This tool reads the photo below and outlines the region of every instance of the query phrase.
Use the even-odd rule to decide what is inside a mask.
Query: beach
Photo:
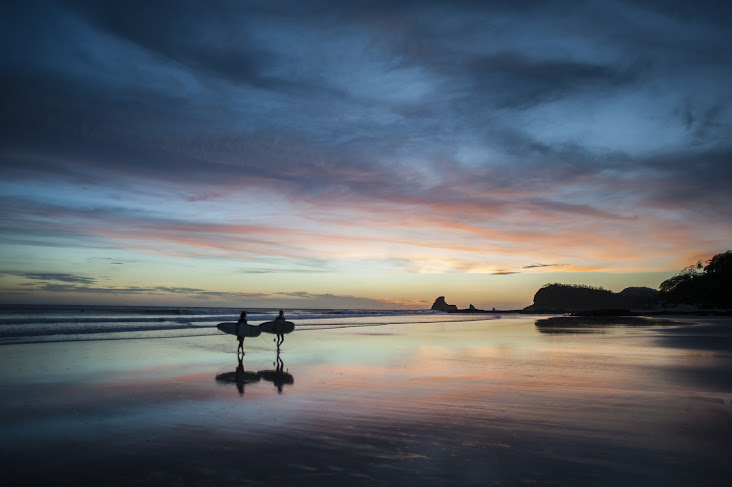
[[[568,486],[659,485],[719,485],[732,474],[728,453],[732,448],[732,360],[729,318],[688,318],[622,326],[555,328],[537,326],[540,316],[514,315],[475,317],[451,323],[446,315],[425,323],[393,318],[362,320],[366,326],[306,326],[287,336],[278,358],[272,334],[245,340],[242,363],[237,360],[235,338],[219,332],[196,336],[146,337],[0,345],[0,445],[5,485],[68,485],[95,482],[111,485],[556,485]]]

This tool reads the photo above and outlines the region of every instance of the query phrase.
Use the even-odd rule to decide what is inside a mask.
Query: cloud
[[[326,273],[330,271],[323,269],[309,269],[287,268],[276,269],[272,268],[253,268],[240,271],[241,273],[246,274],[272,274],[309,273]]]
[[[300,300],[307,303],[317,303],[318,307],[338,309],[373,309],[414,307],[415,301],[403,301],[386,298],[384,299],[376,299],[351,296],[334,295],[329,293],[318,294],[305,291],[287,292],[282,291],[275,294]],[[422,305],[424,301],[416,301],[417,304]]]
[[[30,272],[8,271],[0,271],[0,274],[12,275],[32,280],[49,281],[54,281],[84,284],[92,284],[96,282],[96,279],[71,274],[61,273],[38,273]]]
[[[6,69],[14,68],[7,84],[6,144],[16,153],[5,168],[8,176],[39,173],[105,184],[111,174],[183,183],[213,184],[216,189],[196,188],[192,201],[220,194],[222,186],[282,185],[303,196],[343,190],[366,198],[396,194],[409,183],[424,184],[418,179],[403,180],[394,170],[393,155],[412,153],[428,166],[451,156],[443,143],[459,144],[472,140],[482,150],[489,148],[508,158],[499,165],[517,168],[497,183],[526,184],[533,175],[524,162],[527,151],[543,166],[557,170],[548,180],[558,182],[612,166],[622,169],[626,163],[609,159],[586,148],[574,155],[528,131],[521,115],[528,106],[551,101],[605,98],[598,86],[621,93],[630,82],[643,86],[662,78],[665,73],[647,72],[615,52],[593,57],[593,51],[572,56],[563,47],[561,34],[550,29],[556,40],[531,51],[525,45],[523,28],[510,22],[518,13],[507,6],[433,5],[439,16],[409,14],[415,5],[373,6],[375,17],[388,20],[404,29],[403,34],[388,36],[371,48],[339,58],[341,65],[375,66],[359,82],[382,79],[389,70],[419,67],[425,79],[436,79],[438,87],[415,117],[402,115],[403,105],[386,100],[366,103],[349,94],[323,87],[345,74],[329,56],[348,29],[337,29],[335,21],[350,22],[358,46],[383,34],[365,5],[338,9],[331,19],[316,16],[306,8],[289,7],[303,12],[296,23],[259,4],[241,6],[225,4],[205,9],[187,2],[180,6],[140,4],[137,9],[83,2],[70,7],[59,4],[65,22],[53,22],[50,15],[39,20],[17,7],[29,25],[26,30],[46,32],[22,47],[28,69],[5,63]],[[303,36],[299,44],[325,54],[318,72],[304,66],[299,74],[287,71],[292,57],[278,46],[290,38],[293,28]],[[730,115],[693,95],[689,85],[685,103],[699,113],[707,113],[705,127],[726,126]],[[562,22],[569,39],[593,38],[584,22],[599,7],[586,7]],[[520,10],[530,24],[552,24],[562,13],[536,4]],[[493,46],[478,19],[492,19],[505,27]],[[98,58],[111,56],[116,61],[113,75],[96,79],[86,74],[112,69]],[[42,78],[33,70],[51,66],[61,54],[69,60],[65,69],[45,70]],[[494,159],[481,161],[489,181],[500,175]],[[428,44],[430,54],[424,57],[409,47],[415,42]],[[640,17],[637,29],[640,33],[653,18]],[[609,36],[608,26],[599,23],[597,36]],[[89,52],[92,39],[100,42],[98,52]],[[267,99],[264,107],[254,100]]]
[[[728,51],[730,8],[717,2],[697,9],[680,2],[595,2],[583,4],[532,2],[293,2],[275,5],[259,2],[135,2],[131,5],[73,1],[3,4],[0,19],[0,40],[14,48],[0,52],[0,103],[0,204],[4,208],[0,244],[40,253],[39,247],[123,250],[173,258],[237,259],[236,268],[259,274],[338,272],[356,260],[403,272],[497,272],[488,264],[499,261],[507,269],[538,269],[559,264],[525,266],[524,262],[585,262],[562,269],[653,269],[694,247],[719,251],[731,234],[722,223],[732,218],[730,191],[732,149]],[[93,285],[72,272],[47,282]]]
[[[205,300],[213,298],[219,299],[228,298],[244,299],[249,298],[268,298],[272,294],[264,293],[257,293],[213,291],[195,288],[162,286],[145,287],[141,286],[94,286],[79,284],[61,284],[53,282],[42,282],[25,284],[23,289],[9,289],[8,292],[26,294],[31,291],[36,292],[71,294],[121,295],[152,295],[167,296],[176,295],[194,299],[200,299]],[[63,280],[52,277],[47,280]]]
[[[518,52],[504,51],[472,59],[471,72],[476,86],[480,86],[490,92],[497,108],[518,108],[525,109],[531,106],[570,95],[575,96],[581,93],[614,90],[621,84],[630,84],[639,76],[634,72],[641,68],[637,65],[629,67],[594,64],[587,62],[576,62],[564,59],[532,59],[525,54]]]

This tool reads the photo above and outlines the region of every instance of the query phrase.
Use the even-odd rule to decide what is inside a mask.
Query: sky
[[[721,1],[333,1],[110,1],[2,2],[0,21],[0,303],[101,304],[317,308],[429,308],[438,295],[461,307],[510,309],[528,306],[540,286],[554,282],[587,284],[617,291],[629,286],[655,287],[688,265],[732,248],[732,3]]]

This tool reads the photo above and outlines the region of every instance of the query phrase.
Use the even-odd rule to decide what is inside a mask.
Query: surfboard
[[[239,327],[239,335],[245,337],[256,337],[260,335],[262,331],[258,326],[251,325],[247,324],[240,324]],[[225,323],[219,323],[217,326],[218,329],[223,332],[228,334],[237,335],[236,330],[237,323],[233,322],[229,322]]]
[[[293,331],[295,327],[294,323],[288,321],[280,320],[272,320],[274,321],[265,322],[260,324],[259,328],[262,332],[274,334],[288,334]]]

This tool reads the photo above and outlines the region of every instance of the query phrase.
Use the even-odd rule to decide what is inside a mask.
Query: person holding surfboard
[[[237,356],[241,350],[242,355],[244,355],[243,345],[244,337],[245,339],[244,333],[240,333],[240,329],[242,324],[247,325],[246,315],[246,311],[242,311],[239,319],[236,325],[236,334],[238,341]]]
[[[284,341],[283,327],[285,319],[284,312],[283,310],[279,310],[279,316],[275,320],[274,326],[274,330],[276,334],[277,349],[279,350],[280,346]]]
[[[265,322],[258,325],[258,331],[277,335],[277,338],[273,340],[277,343],[278,352],[280,346],[284,341],[284,335],[293,332],[296,325],[290,321],[286,321],[283,310],[280,310],[278,317],[271,321]]]

